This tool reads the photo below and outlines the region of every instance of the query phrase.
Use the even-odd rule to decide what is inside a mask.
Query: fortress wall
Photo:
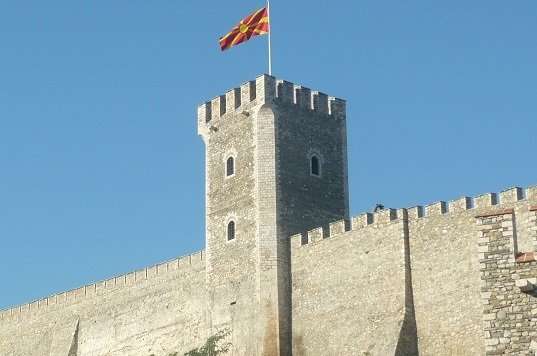
[[[520,238],[531,249],[530,238],[527,221],[531,202],[523,197],[532,195],[534,188],[528,188],[526,196],[521,188],[512,188],[498,194],[494,193],[485,194],[475,198],[463,197],[448,203],[440,202],[429,205],[425,209],[415,208],[409,210],[409,225],[414,301],[419,341],[420,355],[473,355],[482,354],[484,349],[482,322],[483,309],[480,292],[479,257],[477,241],[477,215],[506,208],[515,208],[519,225]],[[419,217],[418,210],[423,210],[425,216]]]
[[[334,354],[368,352],[372,355],[408,355],[412,353],[401,352],[401,345],[413,337],[419,340],[419,355],[458,355],[483,354],[485,347],[482,321],[483,309],[480,275],[477,215],[509,208],[513,209],[520,251],[533,251],[537,245],[536,218],[533,209],[537,203],[537,186],[525,189],[512,188],[499,193],[489,193],[474,198],[464,197],[456,200],[399,210],[387,209],[377,213],[364,213],[353,218],[350,225],[344,221],[332,223],[328,229],[319,228],[291,237],[292,267],[294,349],[297,355],[316,355],[321,349]],[[412,335],[412,318],[417,325],[417,333]],[[409,261],[405,261],[404,252],[409,252]],[[405,247],[405,234],[410,246]]]
[[[474,209],[452,213],[430,212],[430,216],[420,218],[409,222],[414,299],[416,314],[420,353],[422,355],[481,355],[484,348],[481,321],[482,310],[480,298],[477,247],[475,227],[476,222]]]
[[[0,356],[101,356],[133,356],[166,355],[173,351],[186,351],[204,342],[207,336],[205,321],[205,268],[203,251],[198,253],[47,298],[36,302],[0,312]]]
[[[296,235],[291,238],[293,348],[294,356],[317,355],[360,355],[368,351],[371,355],[395,355],[405,311],[405,269],[403,235],[405,222],[401,219],[392,221],[386,214],[377,214],[378,221],[364,227],[353,226],[356,230],[345,232],[345,220],[330,225],[331,235],[321,228],[310,231],[306,236]]]

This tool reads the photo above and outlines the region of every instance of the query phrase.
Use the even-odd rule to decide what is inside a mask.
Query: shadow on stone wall
[[[74,332],[73,337],[69,351],[68,356],[77,356],[78,354],[78,338],[80,321],[78,320],[76,324],[76,327]]]
[[[417,327],[415,315],[414,301],[413,297],[412,278],[410,256],[410,248],[409,237],[408,220],[404,218],[403,226],[404,245],[405,275],[405,310],[403,322],[400,331],[395,353],[395,356],[418,356],[419,354],[418,346]]]

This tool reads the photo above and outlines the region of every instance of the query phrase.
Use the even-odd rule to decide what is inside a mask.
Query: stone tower
[[[198,130],[206,145],[206,249],[0,311],[0,356],[133,356],[182,354],[205,344],[207,337],[224,328],[230,330],[232,356],[276,356],[387,355],[398,356],[434,355],[533,355],[537,350],[537,187],[515,187],[499,192],[399,209],[389,208],[352,217],[349,225],[346,163],[345,102],[265,75],[198,107]],[[493,174],[503,162],[499,163],[483,174]]]
[[[291,290],[289,236],[337,220],[349,218],[348,195],[345,101],[262,74],[254,81],[250,81],[198,107],[198,132],[206,144],[206,272],[208,322],[212,332],[226,327],[233,331],[232,338],[236,353],[243,355],[291,355]]]

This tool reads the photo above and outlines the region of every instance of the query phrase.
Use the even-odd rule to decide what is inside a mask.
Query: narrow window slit
[[[320,171],[321,167],[320,166],[320,162],[318,157],[314,155],[314,156],[311,157],[310,167],[310,171],[311,175],[318,176],[320,176]]]
[[[234,221],[230,221],[227,226],[227,240],[230,241],[234,239],[235,239],[235,223]]]
[[[234,175],[235,171],[234,157],[229,157],[226,162],[226,176],[228,177]]]

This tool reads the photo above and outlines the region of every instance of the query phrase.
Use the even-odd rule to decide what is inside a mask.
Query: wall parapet
[[[304,245],[313,244],[344,234],[350,231],[355,231],[369,227],[382,227],[408,218],[407,209],[385,209],[372,213],[367,213],[361,214],[349,220],[344,219],[333,222],[328,225],[328,230],[324,227],[320,227],[301,233],[293,235],[290,238],[292,247],[299,247]]]
[[[43,311],[52,306],[61,305],[73,304],[91,296],[100,295],[112,290],[116,290],[119,288],[131,286],[166,274],[170,272],[180,270],[184,268],[194,268],[203,264],[205,257],[205,252],[202,250],[197,252],[153,265],[142,269],[123,274],[70,290],[62,292],[43,298],[24,304],[9,308],[0,310],[0,321],[11,318],[27,315],[36,311]]]
[[[293,248],[315,243],[350,231],[354,231],[371,226],[381,227],[402,219],[407,219],[411,221],[433,217],[448,216],[471,210],[481,211],[480,217],[501,215],[503,211],[507,211],[506,205],[511,205],[524,199],[530,202],[530,211],[537,210],[537,186],[531,186],[525,189],[518,187],[509,188],[499,193],[487,193],[473,197],[463,196],[448,203],[440,201],[429,204],[424,207],[420,205],[408,208],[395,209],[389,208],[373,213],[369,212],[363,213],[351,218],[350,221],[344,220],[335,221],[329,225],[328,229],[320,227],[290,237]],[[537,231],[535,231],[535,243],[537,247]],[[495,209],[492,211],[486,210]]]
[[[344,117],[346,108],[345,100],[329,96],[321,92],[312,90],[303,86],[279,79],[269,75],[263,74],[253,81],[249,81],[236,88],[231,89],[223,95],[219,95],[213,99],[198,106],[198,127],[204,126],[228,113],[234,112],[242,107],[249,104],[258,105],[275,101],[292,104],[296,105],[304,109],[310,110],[338,118]]]

